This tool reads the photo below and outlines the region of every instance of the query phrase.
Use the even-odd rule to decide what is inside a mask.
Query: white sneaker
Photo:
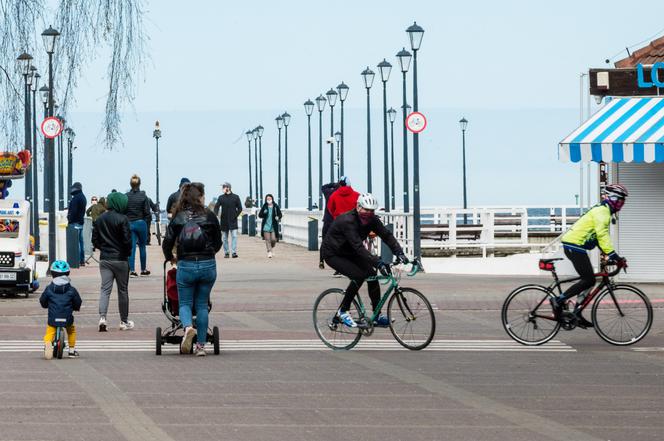
[[[268,258],[273,258],[273,254],[272,252],[268,252]]]
[[[119,326],[119,329],[122,331],[130,330],[134,328],[134,322],[130,320],[125,321],[127,322],[121,322]]]
[[[44,358],[47,360],[51,360],[53,357],[53,352],[54,352],[52,344],[45,344],[44,347]]]
[[[348,311],[341,313],[339,310],[338,315],[338,316],[341,322],[346,326],[352,328],[356,328],[357,324],[354,320],[351,315]]]
[[[107,331],[107,327],[106,318],[103,316],[100,317],[98,328],[99,326],[99,332],[105,332]]]
[[[205,346],[198,343],[196,343],[194,350],[194,355],[197,356],[206,356]]]
[[[192,327],[187,327],[185,330],[183,339],[181,343],[180,350],[181,354],[189,354],[191,351],[193,340],[197,334],[196,330]]]

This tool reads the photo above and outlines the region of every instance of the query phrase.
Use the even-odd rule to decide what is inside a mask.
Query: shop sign
[[[637,80],[639,88],[651,88],[653,87],[664,88],[664,81],[660,81],[659,76],[660,71],[664,74],[664,62],[658,62],[653,64],[650,73],[650,81],[646,81],[646,76],[644,72],[644,67],[641,63],[637,65]]]

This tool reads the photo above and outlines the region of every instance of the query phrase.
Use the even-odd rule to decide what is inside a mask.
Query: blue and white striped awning
[[[564,161],[581,162],[664,162],[664,97],[647,97],[645,98],[617,98],[610,101],[582,125],[562,141],[559,145],[559,158]]]

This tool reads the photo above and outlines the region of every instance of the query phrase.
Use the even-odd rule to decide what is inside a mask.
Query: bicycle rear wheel
[[[346,292],[342,289],[334,288],[325,291],[319,295],[315,302],[313,310],[313,320],[315,329],[318,336],[324,344],[333,349],[338,350],[348,350],[354,347],[360,339],[362,334],[360,328],[351,328],[346,326],[338,320],[337,313]],[[353,300],[350,311],[353,316],[357,321],[360,317],[360,310],[357,301]]]
[[[400,288],[400,291],[395,291],[390,298],[388,304],[387,313],[390,324],[390,329],[395,339],[404,347],[411,350],[420,350],[425,348],[429,345],[433,338],[435,333],[435,315],[432,306],[426,297],[417,290],[409,288]]]
[[[610,290],[606,289],[598,295],[593,305],[592,312],[592,320],[597,334],[608,343],[621,346],[631,345],[642,339],[650,330],[653,319],[653,309],[647,296],[641,290],[629,285],[617,285]]]
[[[64,328],[63,328],[58,327],[56,331],[56,355],[57,359],[62,359],[64,351],[65,343],[65,333]]]
[[[555,296],[544,287],[537,285],[526,285],[516,289],[508,296],[503,305],[501,316],[504,329],[511,338],[524,345],[540,345],[549,341],[557,334],[561,325],[554,317],[554,312],[549,300]]]

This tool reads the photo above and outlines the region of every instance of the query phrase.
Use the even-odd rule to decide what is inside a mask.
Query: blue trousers
[[[136,247],[138,243],[140,255],[140,259],[141,271],[145,271],[146,267],[146,261],[147,225],[144,220],[141,219],[130,222],[130,227],[132,242],[132,249],[129,261],[130,271],[135,273],[135,267]]]
[[[84,245],[83,228],[84,228],[83,224],[72,224],[75,229],[76,229],[78,234],[79,248],[79,263],[84,264],[85,262],[85,252]]]
[[[182,260],[177,262],[177,269],[176,278],[178,290],[179,304],[179,316],[184,328],[192,326],[193,320],[192,309],[195,305],[196,315],[197,343],[201,344],[206,344],[208,325],[208,305],[210,293],[217,277],[216,262],[213,258],[209,260],[195,261]]]

